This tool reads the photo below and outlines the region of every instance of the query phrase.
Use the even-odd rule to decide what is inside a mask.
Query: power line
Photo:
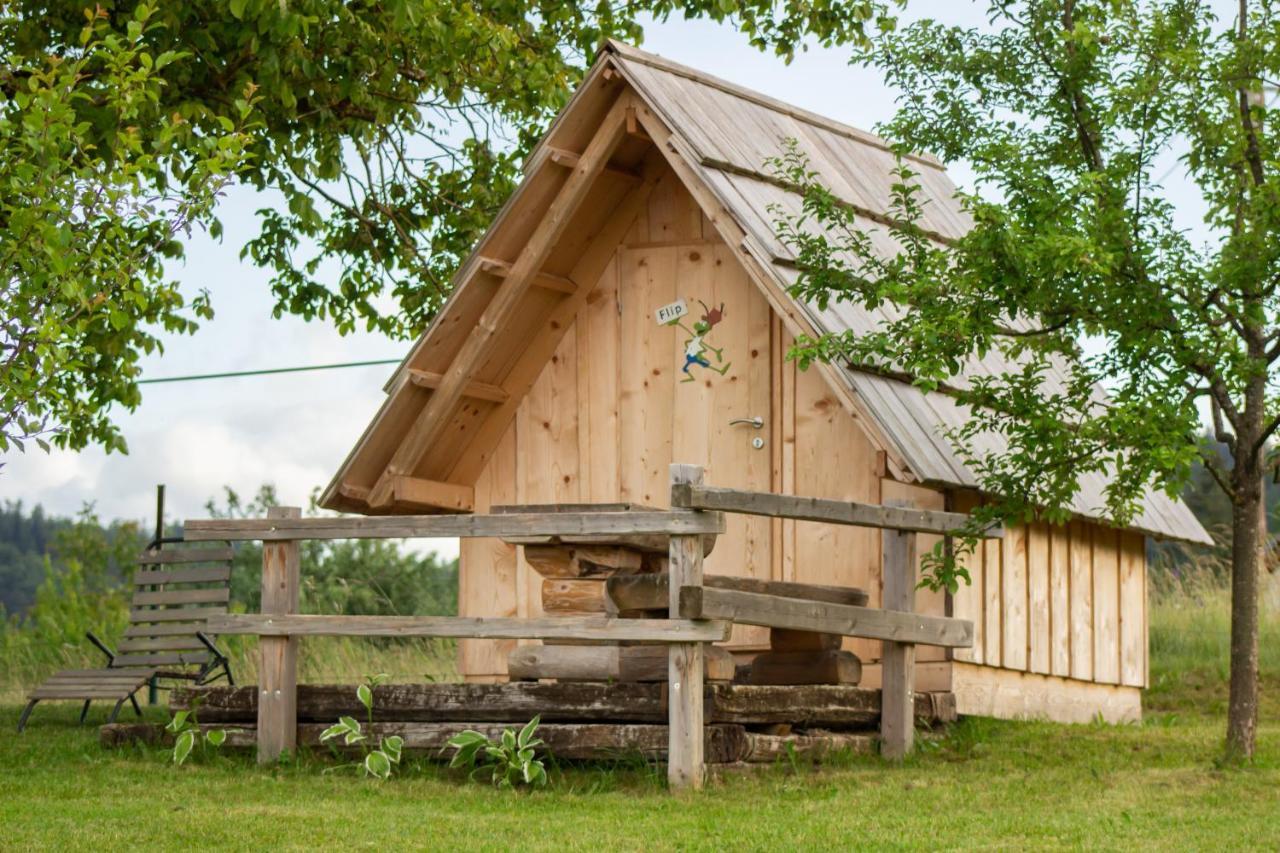
[[[382,359],[365,361],[304,366],[277,368],[192,375],[142,379],[137,380],[138,384],[149,384],[204,380],[264,375],[372,366],[395,364],[400,363],[401,359]]]

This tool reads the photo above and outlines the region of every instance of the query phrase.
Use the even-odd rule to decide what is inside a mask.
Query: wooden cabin
[[[975,477],[941,432],[966,416],[947,393],[928,393],[890,376],[827,365],[801,370],[785,357],[797,335],[874,328],[878,313],[844,303],[821,310],[787,295],[796,275],[793,255],[774,235],[774,210],[798,211],[799,198],[771,176],[766,161],[794,138],[828,186],[857,211],[881,241],[894,157],[879,138],[624,45],[610,42],[527,163],[525,178],[458,274],[452,297],[388,383],[385,401],[323,495],[327,508],[369,514],[484,511],[502,504],[625,502],[662,508],[667,502],[669,462],[704,465],[709,485],[874,503],[907,500],[922,508],[964,509],[979,499]],[[1030,525],[988,542],[968,565],[973,582],[954,595],[921,594],[919,610],[973,619],[977,642],[966,650],[919,649],[918,689],[953,691],[960,713],[1073,721],[1137,719],[1147,675],[1146,537],[1208,542],[1208,536],[1184,504],[1152,492],[1131,528],[1118,530],[1098,522],[1105,481],[1086,481],[1069,526]],[[705,563],[709,573],[864,588],[879,606],[881,546],[875,530],[734,515]],[[460,615],[533,616],[542,610],[542,580],[514,544],[466,539],[461,547]],[[942,238],[960,235],[969,225],[940,162],[921,155],[913,163],[925,192],[925,226]],[[469,681],[503,680],[513,640],[461,642],[460,670]],[[742,659],[765,647],[765,630],[739,625],[728,647]],[[864,684],[878,685],[879,641],[845,640],[864,663]],[[968,375],[1002,369],[995,356],[971,365]]]

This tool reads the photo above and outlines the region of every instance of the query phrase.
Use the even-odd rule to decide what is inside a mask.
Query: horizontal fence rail
[[[473,639],[535,639],[662,643],[719,642],[729,639],[732,624],[724,621],[677,619],[617,619],[605,617],[553,617],[541,618],[359,616],[228,614],[209,618],[210,633],[222,635],[242,634],[264,636],[443,637]]]
[[[722,513],[678,510],[674,511],[625,511],[562,513],[507,513],[488,515],[455,515],[307,518],[232,519],[187,520],[184,527],[184,539],[188,541],[269,541],[319,539],[433,538],[446,537],[473,538],[510,538],[534,536],[586,536],[658,534],[662,535],[721,534],[726,530]]]
[[[969,521],[969,516],[962,513],[919,509],[712,487],[678,484],[671,489],[672,506],[688,509],[719,511],[923,533],[949,534],[958,532]],[[984,538],[1002,538],[1004,533],[1002,525],[994,525],[983,531]]]

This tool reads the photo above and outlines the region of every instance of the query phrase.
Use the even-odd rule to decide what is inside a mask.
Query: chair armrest
[[[113,665],[117,654],[112,650],[92,632],[86,632],[86,638],[102,652],[108,658],[108,668]]]
[[[223,660],[227,660],[226,654],[219,649],[210,637],[201,631],[197,631],[196,636],[216,658]]]

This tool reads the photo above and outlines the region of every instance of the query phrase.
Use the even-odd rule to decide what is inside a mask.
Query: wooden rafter
[[[552,163],[568,168],[575,168],[580,161],[581,155],[575,152],[551,146],[546,146],[547,156]],[[631,170],[609,164],[605,164],[604,171],[616,177],[631,181],[640,180],[640,175]],[[628,125],[628,134],[635,135]]]
[[[532,285],[560,293],[573,294],[578,288],[577,284],[569,278],[542,272],[534,274]],[[501,278],[505,278],[510,274],[512,263],[492,258],[481,257],[479,261],[481,270]]]
[[[465,388],[463,393],[464,397],[498,403],[505,403],[509,398],[508,394],[502,387],[489,383],[471,381]],[[438,389],[444,378],[441,373],[410,368],[408,370],[409,380],[414,386],[433,390]]]
[[[521,299],[590,190],[625,133],[625,110],[634,103],[630,97],[618,97],[578,162],[515,260],[494,297],[445,373],[439,385],[419,414],[371,491],[369,501],[371,508],[385,507],[393,500],[393,477],[412,473],[426,449],[439,439],[452,413],[501,329],[505,328],[518,309]]]

